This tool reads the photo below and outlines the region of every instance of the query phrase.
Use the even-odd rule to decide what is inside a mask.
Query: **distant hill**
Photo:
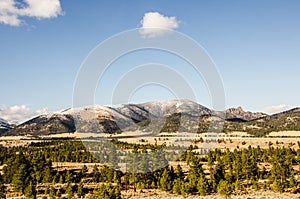
[[[6,135],[32,135],[36,136],[41,135],[45,135],[61,133],[70,132],[75,132],[75,125],[73,117],[71,115],[59,114],[50,114],[48,115],[43,115],[36,117],[17,126],[6,133]]]
[[[123,131],[135,131],[137,130],[147,132],[168,132],[185,131],[202,133],[207,131],[211,123],[217,124],[223,121],[224,123],[224,132],[237,131],[242,131],[258,135],[262,135],[272,131],[293,130],[300,130],[300,108],[294,109],[273,115],[269,115],[262,113],[253,113],[248,111],[244,111],[241,107],[235,108],[231,108],[225,111],[224,121],[221,116],[221,112],[215,111],[189,100],[167,100],[169,101],[150,102],[139,104],[125,104],[113,106],[99,106],[99,105],[74,109],[68,109],[59,113],[44,115],[39,116],[15,127],[16,128],[6,130],[4,135],[45,135],[62,133],[81,132],[104,133],[119,133]],[[211,129],[214,129],[214,125],[211,125]]]
[[[253,120],[247,122],[231,123],[227,122],[225,126],[226,131],[235,131],[235,130],[248,132],[249,133],[259,135],[263,135],[273,131],[300,131],[300,108],[296,108],[291,110],[276,114],[269,116],[269,115]]]
[[[14,127],[5,120],[0,118],[0,134],[4,134],[3,133],[8,131]]]

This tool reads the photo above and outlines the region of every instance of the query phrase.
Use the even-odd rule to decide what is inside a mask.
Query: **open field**
[[[224,199],[224,196],[221,196],[217,194],[206,196],[186,196],[186,197],[173,194],[172,194],[158,190],[144,190],[142,191],[138,190],[136,194],[132,191],[124,191],[123,190],[122,195],[124,199],[177,199]],[[296,194],[284,193],[277,193],[270,191],[250,191],[250,192],[246,194],[234,195],[231,196],[231,199],[299,199],[300,195]]]
[[[127,191],[122,191],[122,198],[125,199],[224,199],[224,196],[219,195],[217,194],[206,196],[181,196],[173,194],[158,190],[138,190],[134,193],[131,189]],[[253,191],[246,194],[234,195],[231,196],[231,199],[299,199],[300,197],[298,194],[282,193],[277,193],[270,191]],[[39,195],[38,194],[37,199],[42,199],[47,195]],[[20,199],[23,197],[9,197],[6,199]],[[67,197],[64,195],[62,195],[62,197]]]
[[[224,196],[218,195],[220,194],[215,194],[207,196],[181,196],[158,190],[138,190],[134,193],[131,189],[127,191],[122,191],[122,199],[224,199]],[[282,193],[278,193],[271,191],[250,191],[250,192],[246,194],[234,195],[231,196],[231,199],[299,199],[300,197],[298,194]],[[20,196],[13,196],[11,197],[7,197],[7,199],[21,199],[25,197]],[[37,195],[37,199],[42,199],[46,197],[47,197],[47,195],[41,194],[42,195]],[[64,198],[68,196],[64,194],[59,198]],[[74,196],[74,198],[78,198],[76,197]]]
[[[237,148],[245,148],[258,146],[262,148],[268,148],[269,146],[280,147],[292,148],[297,149],[299,148],[298,142],[300,142],[300,131],[285,131],[283,132],[271,132],[268,136],[262,137],[254,137],[247,134],[243,132],[235,132],[227,134],[223,133],[219,134],[217,138],[220,142],[212,142],[208,144],[203,143],[199,142],[196,145],[200,148],[207,148],[212,149],[216,148],[233,150]],[[181,135],[173,134],[162,133],[158,136],[152,137],[130,137],[126,138],[126,134],[116,135],[112,136],[106,135],[107,139],[122,137],[117,140],[124,142],[130,143],[145,144],[156,144],[160,145],[164,143],[168,145],[175,144],[180,144],[181,140],[185,140],[187,137],[181,137]],[[43,140],[34,139],[24,136],[2,136],[0,139],[0,144],[5,147],[20,146],[25,146],[33,142],[40,142]],[[61,134],[41,137],[44,139],[61,138],[67,138],[86,139],[91,136],[95,138],[99,137],[99,135],[92,134],[84,135],[84,136],[77,133],[69,133],[65,134]],[[209,139],[208,134],[200,134],[192,137],[186,146],[189,146],[193,140],[198,140],[201,138],[205,140]]]

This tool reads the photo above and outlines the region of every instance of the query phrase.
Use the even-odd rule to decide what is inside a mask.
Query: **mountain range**
[[[110,134],[117,133],[124,131],[152,131],[157,130],[161,132],[173,132],[181,130],[193,130],[199,133],[206,132],[211,122],[220,119],[224,114],[224,132],[233,131],[243,131],[255,134],[264,134],[272,131],[281,130],[300,130],[300,108],[293,109],[288,111],[273,115],[268,115],[264,113],[254,113],[244,111],[241,107],[228,109],[223,112],[212,110],[199,104],[189,100],[177,100],[150,102],[139,104],[125,104],[113,106],[102,106],[98,105],[73,109],[68,109],[57,113],[45,115],[41,115],[14,127],[10,126],[7,122],[0,120],[1,134],[4,135],[34,135],[34,136],[74,132],[76,131],[81,132],[106,133]]]

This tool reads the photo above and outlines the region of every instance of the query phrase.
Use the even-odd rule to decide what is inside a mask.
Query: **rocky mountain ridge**
[[[268,116],[269,115],[261,112],[254,113],[249,111],[244,111],[241,106],[237,108],[230,108],[225,111],[226,117],[226,119],[231,120],[240,120],[238,119],[245,121],[249,121]]]
[[[160,124],[163,131],[176,131],[176,128],[180,126],[179,123],[183,121],[191,128],[200,133],[206,130],[210,122],[216,118],[220,118],[220,112],[215,111],[189,100],[180,100],[171,100],[154,102],[150,102],[139,104],[125,104],[113,106],[102,106],[98,105],[74,109],[68,109],[59,113],[44,115],[39,116],[19,125],[12,129],[8,129],[4,135],[45,135],[62,133],[81,132],[106,133],[118,133],[126,129],[136,130],[131,127],[139,128],[142,126],[146,127],[151,122],[156,121],[160,123],[165,122],[165,124]],[[244,111],[241,107],[236,108],[230,108],[225,111],[225,120],[224,131],[239,130],[246,131],[254,126],[258,126],[261,131],[265,130],[263,125],[271,123],[270,126],[275,125],[272,121],[280,116],[281,119],[287,115],[296,115],[300,114],[300,108],[291,110],[283,113],[270,116],[263,113],[253,113],[248,111]],[[298,129],[298,119],[293,126]],[[280,121],[278,125],[283,125]],[[283,126],[277,129],[281,129],[285,126]],[[152,130],[146,128],[143,130]],[[268,130],[277,128],[268,128]]]

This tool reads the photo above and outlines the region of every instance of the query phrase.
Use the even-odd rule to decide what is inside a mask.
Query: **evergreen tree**
[[[66,189],[67,198],[70,199],[74,198],[73,197],[73,192],[72,185],[69,183],[68,182]]]
[[[99,177],[100,179],[100,175],[99,170],[97,165],[95,164],[93,168],[92,175],[95,182],[99,182],[100,181]]]
[[[59,184],[63,184],[64,183],[64,179],[63,175],[60,175],[59,180]]]
[[[178,163],[176,170],[176,174],[177,178],[182,179],[184,178],[184,174],[182,170],[182,168]]]
[[[80,181],[79,185],[78,183],[77,194],[78,198],[84,197],[85,194],[82,181]]]
[[[297,181],[296,181],[294,172],[292,172],[289,179],[289,187],[292,188],[297,187]]]
[[[87,167],[88,166],[84,165],[81,170],[82,175],[85,176],[88,171]]]
[[[31,181],[27,187],[26,187],[24,191],[25,197],[27,199],[36,199],[36,190],[35,186]]]
[[[72,175],[70,171],[68,170],[66,173],[66,179],[65,177],[66,181],[65,179],[66,183],[68,183],[68,184],[72,182]]]
[[[101,186],[97,188],[94,192],[89,198],[90,199],[121,199],[121,193],[119,187],[117,187],[110,185],[101,185]]]
[[[172,188],[172,186],[170,178],[171,178],[169,174],[169,172],[167,168],[165,168],[161,178],[160,179],[160,188],[165,191],[170,191]]]
[[[200,162],[200,159],[194,155],[191,155],[190,158],[190,167],[187,178],[186,188],[188,189],[188,193],[195,193],[197,192],[198,180],[201,176],[202,179],[205,175]]]
[[[60,176],[58,172],[57,171],[54,177],[53,176],[52,184],[54,184],[59,183],[60,179]]]
[[[0,173],[0,199],[5,199],[6,197],[6,188],[3,181],[2,175]]]
[[[198,182],[197,188],[199,193],[200,193],[201,196],[205,196],[209,194],[210,192],[210,187],[207,179],[206,179],[204,175],[203,174],[200,178],[200,180]]]
[[[44,170],[43,175],[43,182],[45,183],[53,181],[52,180],[52,172],[51,167],[47,166]]]
[[[219,161],[210,175],[211,176],[210,179],[213,191],[217,191],[217,188],[219,183],[223,178],[224,180],[224,172],[222,163],[219,163]]]
[[[230,198],[230,196],[232,193],[232,188],[228,181],[224,180],[221,180],[218,186],[218,193],[221,195],[225,196],[226,198]]]
[[[258,181],[254,179],[253,181],[252,179],[252,187],[254,190],[258,190],[259,189],[258,185]]]
[[[26,183],[28,175],[29,175],[27,171],[27,166],[24,164],[22,164],[13,176],[12,181],[13,186],[15,191],[20,191],[24,192],[25,186],[26,188]]]
[[[55,189],[52,185],[49,191],[49,195],[50,199],[55,199],[56,191],[55,193]]]
[[[0,199],[5,199],[6,197],[6,188],[2,181],[0,181]]]
[[[273,184],[273,190],[281,193],[284,191],[284,186],[280,180],[275,180]]]
[[[182,194],[182,190],[183,184],[184,182],[179,178],[175,180],[174,183],[173,190],[172,188],[173,193],[178,194],[178,195]]]
[[[237,179],[234,184],[235,191],[236,190],[240,190],[241,188],[241,184],[239,180]]]
[[[56,192],[56,197],[60,198],[62,194],[61,193],[60,189],[59,188]]]

